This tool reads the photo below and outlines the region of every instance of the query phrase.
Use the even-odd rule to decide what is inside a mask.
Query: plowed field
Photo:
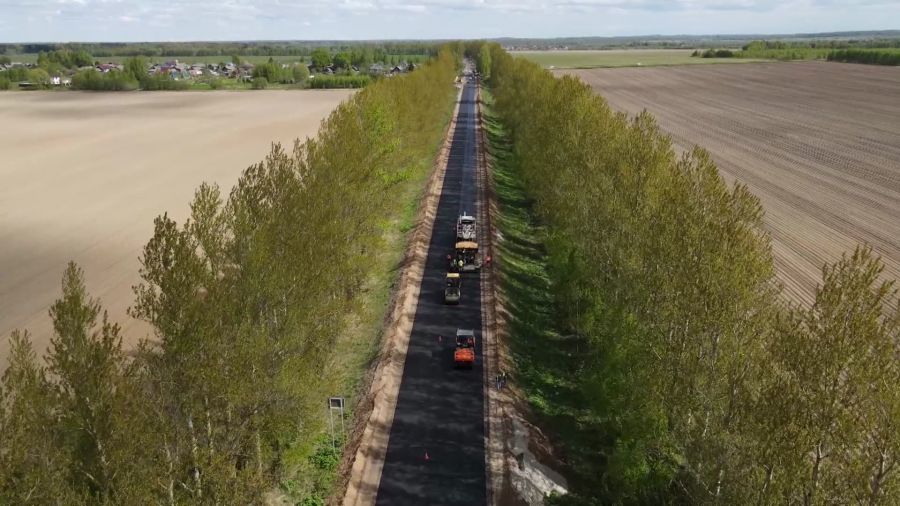
[[[709,149],[727,181],[740,180],[759,196],[766,210],[765,224],[772,237],[777,271],[788,297],[803,304],[810,304],[824,263],[834,261],[860,243],[868,243],[885,259],[885,279],[900,279],[900,68],[820,62],[739,65],[581,70],[565,71],[583,78],[617,110],[635,113],[647,108],[679,148],[687,149],[696,144]]]
[[[126,308],[133,304],[132,286],[138,282],[139,254],[152,233],[154,216],[167,212],[181,223],[186,218],[195,188],[203,181],[219,183],[225,198],[243,169],[265,157],[273,140],[291,145],[293,139],[314,136],[322,119],[351,93],[347,90],[313,91],[82,93],[78,92],[0,92],[3,126],[0,130],[0,370],[5,369],[9,332],[15,328],[31,330],[38,352],[41,356],[52,331],[47,307],[61,294],[60,280],[67,261],[74,260],[85,270],[88,289],[109,310],[111,320],[122,323],[126,335],[131,341],[147,335],[151,329],[126,315]]]

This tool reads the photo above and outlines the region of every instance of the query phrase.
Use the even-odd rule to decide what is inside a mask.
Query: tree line
[[[268,43],[270,42],[204,42],[126,43],[42,43],[20,44],[0,44],[0,53],[26,54],[47,53],[59,51],[82,53],[104,58],[133,56],[156,57],[196,56],[200,57],[217,56],[229,57],[233,55],[244,56],[292,56],[307,57],[320,48],[332,54],[343,52],[366,52],[373,61],[386,62],[391,56],[404,55],[414,55],[431,58],[437,54],[438,46],[435,42],[343,42],[337,41]]]
[[[589,453],[596,473],[572,479],[572,494],[556,501],[560,504],[893,504],[900,495],[900,388],[900,316],[894,284],[879,282],[882,264],[869,248],[862,247],[823,269],[823,280],[812,307],[797,307],[784,301],[775,277],[770,239],[762,230],[763,208],[744,185],[726,186],[709,154],[699,147],[677,157],[670,141],[647,112],[631,117],[614,111],[582,81],[571,77],[556,78],[525,59],[513,58],[497,45],[490,45],[491,87],[497,112],[509,134],[526,189],[548,231],[545,243],[559,328],[581,341],[578,370],[572,374],[586,405],[579,419],[582,429],[599,435]]]
[[[828,61],[833,61],[879,65],[895,66],[900,65],[900,49],[843,49],[830,52],[827,57]]]
[[[198,188],[190,207],[190,218],[180,225],[165,214],[154,219],[154,234],[144,247],[131,315],[152,324],[153,336],[128,354],[123,350],[121,329],[86,292],[82,270],[71,263],[64,273],[61,298],[50,308],[55,336],[41,361],[26,331],[12,333],[9,363],[0,384],[0,504],[257,504],[279,484],[310,479],[302,470],[306,460],[332,466],[336,456],[315,451],[325,423],[325,403],[341,373],[333,347],[360,303],[365,283],[379,264],[371,260],[384,248],[385,227],[403,213],[408,203],[387,197],[408,186],[431,165],[425,162],[438,144],[453,101],[458,57],[447,49],[416,73],[374,83],[342,104],[323,122],[317,137],[287,148],[275,144],[265,159],[246,169],[230,193],[208,183]],[[319,503],[329,491],[321,484],[308,483],[291,499]]]

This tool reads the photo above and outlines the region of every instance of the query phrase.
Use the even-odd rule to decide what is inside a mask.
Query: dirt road
[[[148,327],[127,317],[124,310],[134,301],[131,288],[138,280],[138,255],[153,231],[153,217],[166,212],[183,222],[195,189],[202,181],[218,182],[226,195],[244,168],[264,158],[272,141],[286,143],[315,134],[321,121],[335,106],[351,94],[346,90],[328,91],[306,91],[131,93],[0,93],[0,108],[4,118],[0,141],[0,369],[5,365],[8,335],[13,328],[30,329],[40,354],[47,344],[51,330],[47,309],[60,292],[60,279],[66,263],[73,259],[84,268],[90,293],[100,298],[114,321],[122,322],[127,339],[134,340],[149,333]]]
[[[835,261],[864,241],[885,258],[885,278],[900,279],[900,68],[821,62],[794,63],[569,71],[594,87],[616,109],[635,114],[647,108],[679,147],[687,149],[698,143],[710,151],[726,179],[744,181],[761,200],[766,210],[765,224],[772,235],[776,269],[790,299],[809,305],[824,263]]]

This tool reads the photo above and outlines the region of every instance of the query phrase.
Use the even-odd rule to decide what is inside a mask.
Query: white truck
[[[473,242],[477,241],[477,230],[476,219],[472,216],[471,216],[464,213],[459,216],[457,224],[457,241],[469,241]]]

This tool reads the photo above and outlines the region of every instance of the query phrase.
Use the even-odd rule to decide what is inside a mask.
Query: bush
[[[309,79],[310,74],[307,65],[300,63],[302,64],[297,64],[292,67],[291,70],[295,83],[300,84],[306,83]]]
[[[252,84],[252,89],[256,90],[260,90],[268,88],[268,82],[267,78],[263,77],[258,77],[253,79]]]
[[[361,75],[318,75],[310,79],[309,88],[320,89],[349,88],[363,88],[371,82],[371,76],[359,74]]]
[[[11,83],[7,76],[0,75],[0,90],[7,90],[11,88]]]
[[[735,56],[734,52],[730,50],[725,49],[713,50],[715,49],[710,49],[703,52],[702,57],[705,58],[731,58]],[[696,56],[697,52],[696,50],[692,56]]]
[[[181,80],[175,80],[164,74],[154,74],[147,77],[140,82],[141,89],[148,91],[176,91],[189,89],[191,85],[189,81]]]
[[[107,73],[103,73],[93,70],[85,70],[76,74],[72,79],[72,88],[80,90],[105,91],[129,91],[136,90],[139,85],[138,81],[126,73],[114,70]]]

